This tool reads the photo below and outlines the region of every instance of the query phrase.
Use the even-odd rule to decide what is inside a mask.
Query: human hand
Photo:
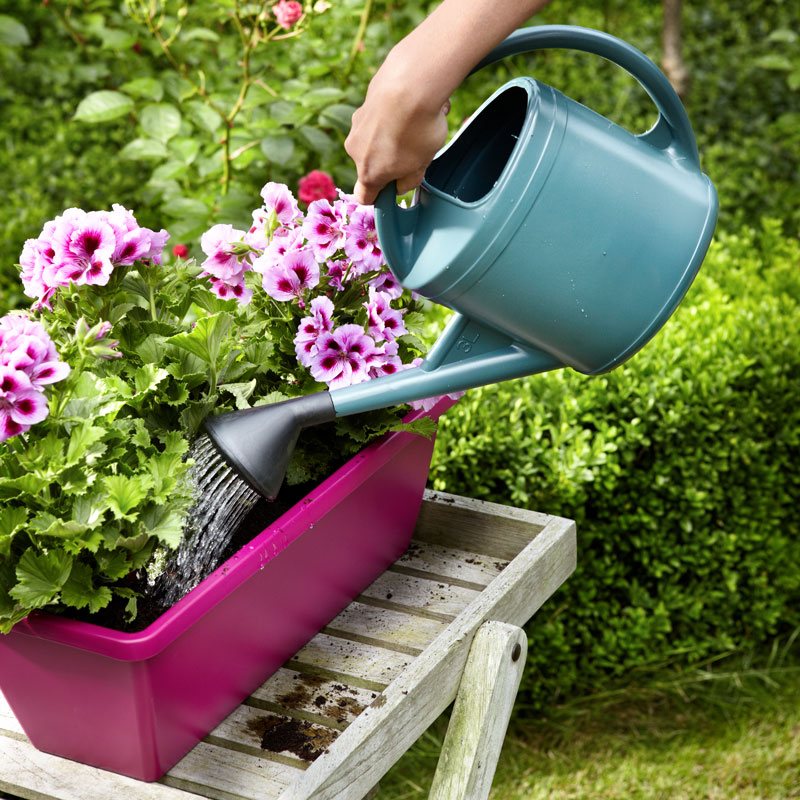
[[[359,203],[372,204],[379,191],[392,181],[396,181],[398,193],[403,194],[419,185],[426,169],[446,140],[448,131],[446,116],[450,108],[449,100],[430,95],[421,89],[401,60],[397,54],[390,56],[371,81],[363,105],[353,114],[351,130],[345,142],[345,149],[355,163],[358,178],[353,193]]]

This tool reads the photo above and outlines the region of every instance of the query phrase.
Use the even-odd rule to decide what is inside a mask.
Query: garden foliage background
[[[721,213],[717,236],[698,279],[675,316],[653,342],[623,368],[593,379],[566,370],[471,392],[443,419],[431,479],[434,488],[574,517],[579,524],[579,570],[533,623],[523,698],[532,708],[665,667],[683,669],[728,652],[757,648],[800,627],[800,543],[796,510],[800,497],[800,407],[797,386],[800,370],[800,59],[796,0],[685,2],[683,52],[693,80],[686,101],[706,171],[719,189]],[[296,187],[299,177],[314,169],[325,169],[346,189],[355,177],[341,143],[370,76],[389,48],[434,5],[413,0],[336,0],[308,3],[299,28],[253,47],[247,33],[268,6],[225,0],[21,0],[0,2],[0,310],[23,304],[14,266],[26,238],[37,236],[43,222],[70,206],[108,209],[113,201],[133,209],[143,225],[171,230],[172,238],[196,251],[199,235],[214,221],[246,226],[258,189],[269,179]],[[616,67],[586,55],[550,51],[514,60],[473,77],[453,100],[454,127],[499,83],[514,74],[532,74],[635,131],[651,125],[655,114],[644,92]],[[651,0],[556,0],[534,21],[582,24],[610,31],[660,59],[661,5]]]

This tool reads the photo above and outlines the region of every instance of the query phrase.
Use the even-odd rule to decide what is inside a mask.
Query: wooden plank
[[[147,783],[40,752],[25,739],[0,734],[0,791],[31,800],[106,800],[112,798],[129,798],[137,800],[197,800],[198,794],[186,793],[158,783]]]
[[[311,765],[301,777],[280,796],[280,800],[360,800],[454,699],[475,631],[484,621],[495,620],[515,625],[523,625],[552,594],[574,569],[576,554],[574,522],[550,516],[548,523],[510,565],[451,624],[341,735],[328,754]],[[504,525],[503,519],[494,519],[489,514],[488,527]]]
[[[404,572],[435,580],[453,582],[480,590],[490,583],[507,565],[507,560],[495,558],[484,554],[429,543],[414,539],[406,552],[390,569]]]
[[[415,533],[415,540],[473,551],[507,561],[511,560],[527,546],[531,540],[541,532],[553,517],[535,512],[438,492],[426,491]]]
[[[302,665],[309,665],[323,669],[337,678],[341,677],[346,681],[350,678],[359,680],[362,685],[369,685],[381,689],[393,680],[405,668],[413,661],[413,656],[362,643],[345,640],[321,633],[297,653],[290,663],[291,666]]]
[[[479,595],[479,591],[438,581],[424,579],[394,572],[386,571],[371,584],[358,599],[362,602],[376,601],[381,606],[403,611],[413,611],[430,617],[448,621],[456,616]]]
[[[355,719],[362,710],[377,698],[377,691],[353,686],[341,682],[282,668],[257,690],[247,702],[256,707],[305,718],[314,719],[323,724],[342,729]]]
[[[0,733],[5,732],[10,732],[21,735],[24,735],[22,727],[16,718],[8,703],[0,691]]]
[[[334,635],[343,635],[347,638],[416,655],[446,628],[447,622],[411,615],[388,608],[372,606],[355,601],[342,612],[326,627],[325,631]]]
[[[202,741],[176,765],[161,781],[167,786],[185,789],[215,800],[273,800],[303,772],[288,765],[249,755]],[[107,794],[101,800],[108,800],[123,795]],[[174,800],[185,800],[185,795],[177,794]],[[129,793],[128,797],[140,799],[135,793]]]
[[[476,633],[461,681],[428,800],[487,800],[523,671],[527,649],[527,637],[521,627],[490,621],[483,624]]]

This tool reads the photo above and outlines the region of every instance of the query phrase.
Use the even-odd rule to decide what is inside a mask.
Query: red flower
[[[300,179],[298,189],[298,198],[303,202],[308,204],[316,200],[326,199],[332,202],[336,200],[338,196],[334,182],[331,176],[323,171],[313,170],[307,175]]]
[[[303,13],[302,3],[292,0],[280,0],[272,9],[279,26],[288,30],[302,17]]]
[[[183,244],[176,244],[172,249],[172,253],[175,257],[180,258],[186,258],[189,254],[189,249],[187,245]]]

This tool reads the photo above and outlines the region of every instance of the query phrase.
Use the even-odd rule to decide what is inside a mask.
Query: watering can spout
[[[409,209],[398,206],[396,202],[396,183],[392,182],[381,191],[375,201],[375,216],[376,228],[384,256],[388,265],[398,280],[402,282],[410,272],[413,264],[411,246],[419,212],[419,205],[412,205]]]

